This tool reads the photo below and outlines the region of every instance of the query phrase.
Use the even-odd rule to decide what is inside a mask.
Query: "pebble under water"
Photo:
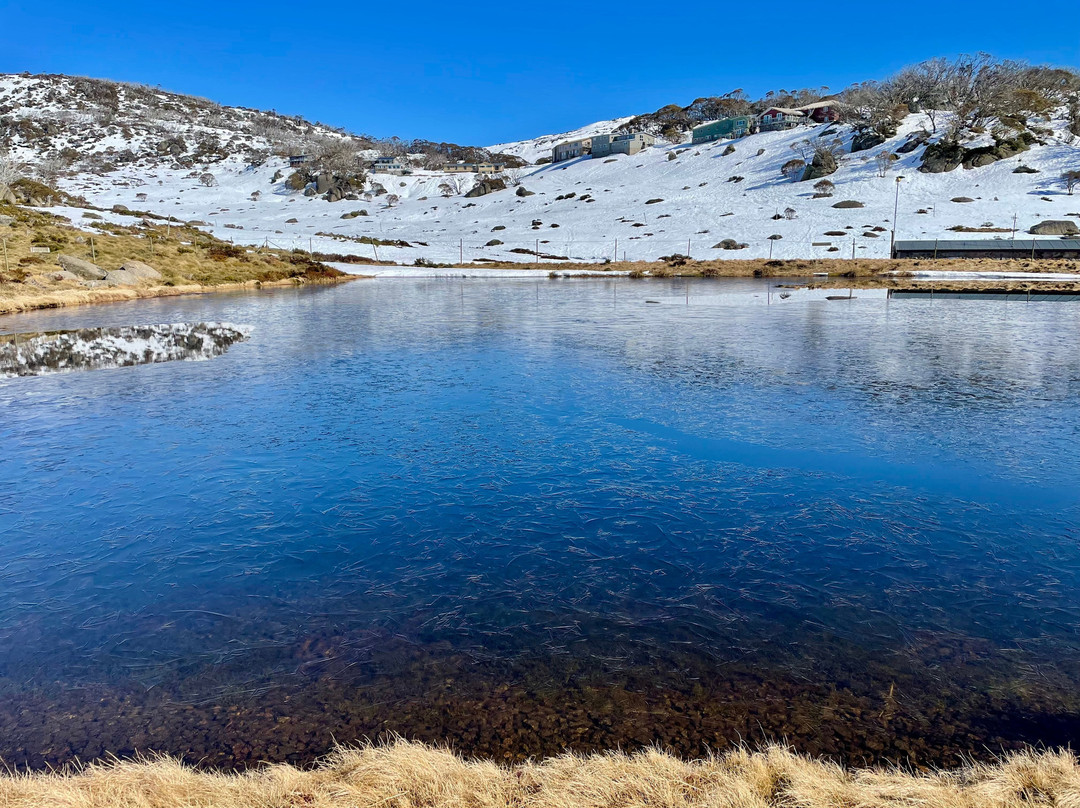
[[[153,300],[0,318],[3,334],[177,322],[248,322],[251,336],[211,362],[176,362],[0,381],[0,760],[33,768],[159,750],[208,766],[242,767],[264,761],[309,762],[335,744],[394,733],[500,759],[657,744],[688,756],[747,740],[786,739],[800,750],[860,763],[890,761],[945,765],[1029,743],[1064,744],[1080,739],[1079,306],[1063,303],[779,299],[762,280],[386,280],[330,287]]]

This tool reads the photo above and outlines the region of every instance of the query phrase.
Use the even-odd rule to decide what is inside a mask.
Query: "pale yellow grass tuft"
[[[1080,768],[1071,751],[1018,752],[993,763],[974,763],[958,770],[918,773],[897,769],[852,769],[802,756],[776,745],[755,752],[743,748],[689,762],[652,749],[632,754],[568,755],[512,766],[460,758],[448,751],[400,740],[384,745],[340,749],[309,770],[278,764],[243,773],[200,772],[169,758],[94,764],[78,770],[47,773],[11,773],[0,777],[0,808],[358,808],[737,808],[1080,808]]]

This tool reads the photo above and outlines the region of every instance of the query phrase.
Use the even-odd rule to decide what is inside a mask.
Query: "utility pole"
[[[1017,215],[1014,211],[1011,239],[1015,239],[1016,232],[1017,226],[1016,228],[1017,222]]]
[[[900,183],[905,178],[901,175],[896,178],[896,189],[894,205],[894,212],[892,234],[890,248],[890,258],[894,257],[895,253],[896,232],[898,211],[898,202]]]
[[[459,239],[459,266],[463,266],[463,239]]]

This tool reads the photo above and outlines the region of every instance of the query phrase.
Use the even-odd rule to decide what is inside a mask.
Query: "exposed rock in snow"
[[[238,327],[221,323],[175,324],[120,327],[22,334],[0,335],[0,376],[31,376],[54,372],[121,367],[178,360],[204,360],[223,354],[229,346],[246,338],[246,331]]]

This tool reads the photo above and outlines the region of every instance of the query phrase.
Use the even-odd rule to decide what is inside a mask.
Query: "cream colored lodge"
[[[481,162],[479,163],[450,163],[445,166],[444,170],[449,173],[463,173],[492,174],[497,173],[504,168],[504,164],[488,162]]]

